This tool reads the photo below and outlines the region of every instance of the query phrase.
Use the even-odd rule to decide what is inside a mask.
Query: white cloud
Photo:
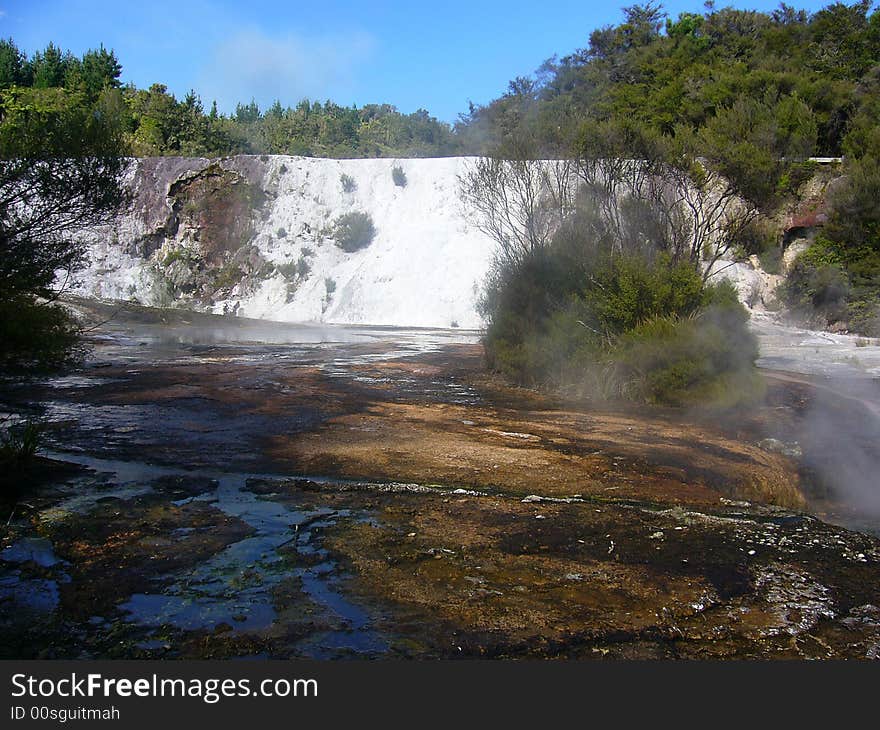
[[[369,59],[375,45],[373,38],[364,32],[320,37],[293,35],[274,38],[255,28],[240,31],[217,46],[211,59],[200,73],[199,92],[207,108],[215,98],[221,111],[232,111],[237,102],[248,103],[253,97],[263,109],[279,98],[285,106],[294,105],[302,98],[343,100],[337,98],[354,84],[356,68]]]

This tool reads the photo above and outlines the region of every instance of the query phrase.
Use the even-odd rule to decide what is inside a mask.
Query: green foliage
[[[820,325],[842,324],[845,328],[873,336],[880,333],[880,211],[876,202],[880,199],[880,163],[872,156],[849,162],[847,175],[835,189],[830,199],[831,211],[826,228],[809,249],[798,257],[789,273],[782,292],[785,302],[800,315]]]
[[[369,246],[375,236],[376,232],[371,216],[365,212],[355,211],[340,216],[335,220],[331,234],[337,246],[349,253],[356,251]]]
[[[723,107],[700,129],[698,147],[719,170],[724,175],[735,183],[741,195],[759,207],[768,207],[775,203],[780,192],[790,193],[793,185],[791,168],[802,163],[814,150],[817,136],[817,128],[811,109],[795,96],[787,96],[772,104],[747,96],[739,96],[730,107]],[[798,167],[795,173],[796,180],[803,180],[804,169]]]
[[[245,273],[240,266],[234,262],[230,262],[215,271],[213,275],[213,284],[215,291],[234,288],[242,279]]]
[[[122,148],[116,92],[108,92],[94,105],[88,104],[80,95],[59,89],[26,89],[14,87],[0,93],[0,190],[4,194],[0,216],[0,296],[14,292],[50,293],[58,269],[74,270],[83,262],[84,246],[73,238],[73,233],[106,220],[124,199],[118,178],[127,163],[120,156]]]
[[[620,389],[627,397],[665,405],[687,405],[710,404],[716,407],[728,407],[753,401],[762,394],[762,382],[753,369],[758,354],[757,341],[747,328],[748,315],[739,303],[711,306],[688,318],[667,315],[646,320],[623,335],[618,342],[612,354]]]
[[[460,146],[449,125],[439,121],[423,110],[405,116],[391,105],[367,105],[361,108],[305,100],[293,107],[284,107],[278,100],[264,113],[253,99],[247,104],[239,103],[231,115],[220,114],[214,101],[206,114],[201,100],[192,90],[179,100],[159,82],[144,90],[130,84],[121,90],[124,100],[124,125],[127,143],[133,153],[140,156],[161,155],[218,156],[233,154],[285,154],[339,157],[445,156],[460,153]],[[121,65],[115,54],[102,46],[88,51],[79,58],[50,44],[30,59],[10,39],[0,42],[0,91],[14,86],[41,89],[62,89],[80,94],[91,103],[107,90],[120,88]]]
[[[293,260],[285,263],[276,265],[274,269],[289,281],[293,281],[297,276],[297,264]]]
[[[85,244],[76,234],[108,220],[125,199],[119,179],[127,164],[124,157],[122,96],[106,78],[101,90],[71,83],[75,90],[50,85],[66,81],[77,67],[75,60],[51,46],[32,61],[30,72],[10,41],[4,48],[7,76],[20,80],[34,78],[34,88],[6,84],[0,92],[0,304],[0,369],[42,369],[61,366],[78,359],[78,327],[65,310],[51,304],[60,294],[71,274],[84,264]],[[97,74],[98,55],[89,60],[90,73]]]
[[[58,305],[38,302],[33,296],[19,294],[12,296],[0,296],[0,342],[4,343],[0,351],[0,372],[23,372],[46,371],[74,364],[79,361],[83,353],[79,342],[80,328],[65,308]]]
[[[275,270],[287,279],[291,281],[298,279],[305,279],[311,271],[311,265],[308,261],[305,249],[296,261],[291,261],[287,263],[275,266]]]
[[[622,253],[610,240],[590,240],[597,228],[584,225],[562,230],[547,247],[518,262],[498,262],[481,305],[490,322],[484,340],[488,366],[522,384],[549,386],[580,398],[620,398],[673,405],[696,404],[728,407],[757,395],[754,361],[757,356],[756,344],[746,325],[748,316],[729,283],[708,287],[694,263],[647,250],[632,241]]]
[[[523,135],[535,140],[540,156],[563,156],[575,151],[581,125],[607,122],[641,128],[651,135],[683,141],[694,140],[693,152],[723,171],[746,198],[764,208],[796,190],[803,171],[795,168],[812,155],[827,156],[880,147],[876,123],[880,102],[880,12],[866,0],[847,5],[838,2],[812,14],[785,5],[771,13],[708,6],[704,13],[685,12],[671,19],[655,4],[624,8],[622,22],[592,32],[588,46],[560,59],[549,59],[532,77],[515,79],[509,92],[483,107],[472,106],[455,129],[470,151],[481,153],[503,147]]]
[[[337,286],[335,280],[329,277],[324,279],[325,289],[325,295],[322,302],[322,312],[325,312],[329,306]]]
[[[214,106],[209,114],[205,114],[200,99],[192,92],[182,101],[177,100],[163,85],[155,85],[146,91],[130,87],[124,90],[131,114],[130,123],[132,146],[140,155],[178,154],[212,156],[232,154],[281,154],[335,157],[445,156],[458,153],[460,148],[449,126],[422,112],[405,116],[389,105],[368,105],[359,109],[334,104],[304,101],[293,107],[283,108],[278,101],[263,114],[254,101],[238,105],[231,116],[221,115]]]
[[[814,176],[818,168],[818,164],[812,161],[807,160],[802,162],[789,165],[787,170],[783,172],[778,181],[776,192],[776,197],[782,198],[789,197],[796,197],[802,186]]]
[[[19,50],[11,38],[7,40],[0,40],[0,90],[16,85],[27,86],[32,83],[32,71],[26,55]]]
[[[182,247],[177,247],[166,252],[161,261],[166,268],[177,262],[181,262],[188,266],[193,263],[193,257],[190,251]]]
[[[528,139],[531,158],[634,159],[651,161],[655,170],[680,169],[699,189],[729,182],[731,190],[762,211],[771,211],[799,196],[818,168],[808,157],[846,155],[843,183],[834,186],[823,240],[796,264],[783,293],[791,306],[818,322],[871,332],[877,331],[880,311],[880,79],[880,9],[869,0],[832,4],[812,14],[784,4],[770,13],[707,5],[703,13],[685,12],[672,19],[656,4],[624,8],[621,23],[593,31],[587,47],[543,64],[533,76],[512,80],[508,92],[485,106],[472,106],[455,129],[469,151],[505,157]],[[522,296],[533,296],[531,308],[545,312],[537,318],[502,306],[495,327],[510,331],[511,322],[547,322],[548,299],[552,317],[590,323],[557,292],[558,282],[552,279],[512,282]],[[768,271],[779,271],[782,253],[774,237],[759,230],[734,230],[731,243],[743,256],[757,254]],[[644,294],[643,283],[620,271],[611,308],[626,317],[631,303]],[[505,338],[505,359],[518,364],[512,369],[532,373],[527,338]],[[490,290],[488,299],[504,299]],[[693,251],[706,256],[704,246]]]
[[[704,288],[701,274],[688,262],[673,263],[668,256],[662,254],[652,260],[638,255],[618,256],[605,262],[593,272],[590,284],[582,293],[599,327],[603,332],[618,334],[631,330],[643,321],[667,315],[688,316],[706,304],[711,290]]]
[[[355,181],[353,177],[344,173],[340,174],[340,181],[342,188],[345,193],[353,193],[357,186]]]
[[[399,166],[394,166],[392,169],[392,178],[395,186],[401,187],[405,187],[407,184],[407,178],[405,173],[403,169]]]
[[[782,273],[783,258],[782,256],[783,252],[780,246],[773,245],[766,248],[758,254],[760,266],[768,274],[778,275]]]
[[[846,303],[849,293],[849,280],[833,245],[827,238],[819,237],[804,253],[800,254],[794,262],[780,291],[782,300],[796,312],[809,319],[821,320],[821,324],[830,324],[846,319]]]
[[[736,243],[737,254],[742,258],[754,255],[760,255],[769,250],[779,248],[774,228],[763,219],[758,218],[742,229]]]
[[[42,442],[45,431],[45,424],[37,420],[27,420],[4,429],[0,436],[0,469],[18,472],[26,468],[33,459]]]
[[[8,426],[8,418],[0,422],[0,503],[6,502],[9,507],[22,495],[33,481],[32,473],[36,455],[43,442],[46,426],[41,420],[31,418]]]

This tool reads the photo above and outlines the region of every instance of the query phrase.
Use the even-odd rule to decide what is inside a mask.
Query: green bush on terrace
[[[332,231],[332,236],[339,247],[345,251],[350,253],[369,246],[377,233],[370,214],[358,211],[354,211],[341,215],[335,220]]]
[[[490,321],[484,341],[488,366],[521,384],[548,387],[572,397],[590,399],[621,399],[668,405],[702,404],[725,407],[754,399],[762,388],[753,368],[758,345],[747,327],[748,316],[730,283],[706,284],[694,263],[674,260],[666,253],[604,253],[595,257],[581,255],[592,244],[557,238],[549,248],[535,253],[514,267],[497,266],[481,306]]]

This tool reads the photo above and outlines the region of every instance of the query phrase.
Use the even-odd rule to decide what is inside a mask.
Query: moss
[[[234,263],[231,262],[215,272],[213,276],[213,284],[216,291],[232,288],[242,281],[244,273],[240,267]]]
[[[186,249],[182,247],[178,247],[170,250],[165,253],[161,260],[162,265],[166,267],[166,268],[178,261],[188,265],[192,262],[193,258],[192,254]]]

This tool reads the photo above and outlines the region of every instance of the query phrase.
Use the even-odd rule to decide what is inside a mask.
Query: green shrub
[[[337,286],[335,280],[329,277],[324,279],[325,289],[325,295],[322,301],[322,313],[326,312],[326,311],[329,306]]]
[[[781,290],[783,301],[798,315],[818,326],[838,324],[858,333],[874,336],[880,333],[880,221],[880,162],[870,157],[848,162],[847,173],[831,194],[829,220],[822,233],[808,250],[799,256],[792,267]]]
[[[740,232],[736,242],[736,252],[741,259],[753,255],[760,256],[766,252],[779,247],[776,235],[771,226],[762,219],[758,218],[747,224]]]
[[[748,317],[729,282],[706,286],[697,268],[688,262],[674,262],[665,253],[654,256],[619,254],[579,264],[553,248],[548,252],[527,258],[518,268],[498,271],[482,303],[490,321],[484,341],[488,366],[522,384],[547,386],[573,397],[595,399],[620,398],[667,405],[727,406],[752,400],[760,391],[754,369],[757,346],[746,325]]]
[[[166,251],[161,261],[161,262],[166,268],[177,262],[181,262],[187,266],[191,266],[194,261],[194,256],[189,250],[183,247],[177,247]]]
[[[818,163],[807,160],[791,164],[788,168],[779,178],[776,192],[779,197],[787,197],[796,196],[803,185],[813,177],[819,167]]]
[[[281,264],[276,264],[275,267],[276,271],[282,275],[286,280],[292,280],[296,278],[297,274],[297,263],[292,261]]]
[[[234,288],[238,284],[239,284],[244,276],[243,270],[235,262],[229,262],[215,272],[214,277],[213,284],[215,291]]]
[[[812,322],[824,325],[847,319],[847,302],[850,291],[849,279],[832,243],[820,235],[810,247],[796,258],[784,282],[780,288],[780,299],[797,314]]]
[[[37,452],[42,444],[46,424],[38,420],[27,420],[11,426],[3,428],[4,424],[0,424],[0,503],[10,507],[17,501],[33,482],[32,469]]]
[[[4,432],[0,433],[0,468],[18,471],[24,468],[31,462],[42,442],[45,429],[45,423],[35,420],[28,420],[9,427]]]
[[[353,177],[344,173],[340,175],[340,181],[342,188],[345,193],[351,193],[355,191],[357,187],[356,183]]]
[[[332,231],[332,236],[335,240],[337,246],[350,253],[369,246],[375,236],[376,232],[372,219],[367,213],[356,211],[341,215],[334,223]]]
[[[782,271],[782,265],[783,261],[782,250],[779,246],[772,246],[759,254],[759,261],[763,270],[770,274],[780,274]]]
[[[395,166],[392,170],[392,178],[395,185],[399,187],[405,187],[407,184],[407,177],[403,169],[399,166]]]
[[[755,400],[763,393],[760,379],[754,371],[754,362],[758,355],[757,341],[747,327],[748,316],[741,306],[737,305],[712,305],[691,317],[663,316],[645,321],[621,337],[610,357],[617,363],[621,394],[629,398],[664,405],[696,405],[725,407]]]
[[[704,287],[701,275],[693,265],[686,261],[674,262],[664,253],[655,258],[633,255],[619,255],[602,263],[592,275],[583,295],[594,315],[597,329],[616,335],[632,329],[641,323],[654,317],[671,315],[688,316],[706,304],[713,291]]]
[[[856,301],[849,302],[847,308],[847,318],[849,330],[873,337],[880,337],[880,297],[875,296],[860,299]]]
[[[60,305],[41,303],[25,294],[7,299],[0,299],[0,371],[45,371],[74,364],[81,360],[84,350],[80,342],[80,328],[69,312]]]

